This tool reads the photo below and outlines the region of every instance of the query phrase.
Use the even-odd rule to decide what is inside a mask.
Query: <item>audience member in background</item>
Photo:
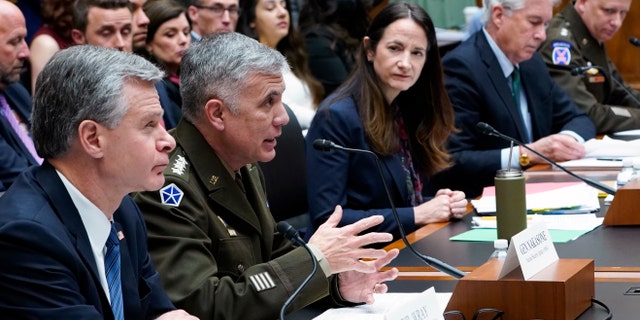
[[[301,9],[299,23],[300,32],[304,37],[307,48],[310,72],[323,84],[325,97],[329,95],[346,80],[355,64],[358,49],[367,29],[369,21],[368,10],[362,0],[352,0],[348,1],[338,0],[307,0]]]
[[[438,191],[434,199],[427,199],[422,192],[429,176],[449,166],[449,157],[445,149],[446,138],[454,130],[453,110],[444,87],[434,25],[428,14],[416,3],[396,2],[383,8],[373,20],[363,40],[361,54],[353,74],[333,95],[327,98],[319,109],[307,135],[308,199],[312,221],[316,228],[328,219],[336,203],[344,207],[341,224],[350,224],[367,216],[382,214],[386,219],[376,229],[398,235],[398,227],[393,217],[388,198],[378,175],[374,158],[370,155],[341,152],[321,152],[313,148],[314,139],[328,139],[344,147],[372,150],[380,159],[385,179],[405,230],[410,233],[417,226],[459,218],[465,213],[467,203],[464,193],[447,189]]]
[[[143,10],[143,6],[146,0],[129,0],[132,8],[132,50],[137,53],[144,52],[146,45],[147,33],[148,29],[149,19]]]
[[[160,192],[137,193],[134,198],[140,206],[148,228],[150,253],[170,297],[175,304],[204,319],[276,319],[282,305],[305,278],[313,260],[303,248],[294,248],[276,229],[276,224],[267,206],[262,173],[256,162],[266,162],[274,158],[276,141],[288,119],[281,98],[285,86],[281,75],[288,67],[286,59],[278,52],[238,33],[220,33],[193,44],[183,58],[181,69],[181,90],[183,94],[183,119],[172,133],[178,144],[170,156],[169,165],[164,171],[166,182]],[[342,228],[336,228],[341,212],[339,206],[332,218],[311,237],[309,243],[321,267],[291,306],[293,311],[330,294],[338,306],[373,301],[373,292],[386,292],[386,285],[379,283],[396,278],[397,270],[378,271],[399,253],[396,249],[388,252],[362,247],[374,243],[392,240],[390,234],[362,232],[381,222],[382,216],[372,217]],[[378,258],[374,261],[359,260],[365,257]]]
[[[42,3],[42,17],[44,24],[35,34],[30,45],[30,49],[31,55],[29,59],[30,63],[31,76],[31,92],[35,92],[35,82],[39,73],[55,52],[67,48],[75,43],[71,37],[71,31],[73,27],[73,8],[74,0],[44,0]]]
[[[168,101],[160,100],[165,113],[163,117],[165,128],[170,129],[176,126],[182,116],[181,109],[182,101],[179,89],[179,76],[180,62],[185,51],[191,44],[190,26],[186,16],[186,10],[180,3],[173,0],[151,0],[144,5],[144,10],[150,21],[148,28],[148,35],[146,39],[146,50],[149,59],[157,65],[166,73],[160,85],[164,86],[168,96]]]
[[[153,83],[161,79],[162,73],[150,63],[135,55],[92,46],[77,46],[57,52],[42,71],[37,81],[33,111],[33,134],[36,147],[46,160],[43,165],[26,170],[0,199],[0,309],[5,319],[197,319],[180,310],[176,310],[165,293],[147,251],[145,225],[139,210],[127,193],[159,188],[165,180],[161,173],[168,163],[168,154],[175,146],[175,141],[159,124],[162,112]]]
[[[191,32],[192,42],[200,41],[202,37],[221,32],[231,32],[235,30],[239,17],[240,9],[238,0],[191,0],[191,4],[188,7],[188,17],[192,28]]]
[[[29,57],[29,49],[25,40],[27,32],[24,17],[16,5],[8,1],[0,1],[0,53],[0,189],[7,188],[11,186],[19,174],[30,166],[37,165],[42,161],[36,153],[32,139],[28,132],[31,126],[31,98],[27,90],[19,82],[20,74]]]
[[[128,52],[132,52],[132,7],[129,0],[76,0],[74,5],[73,20],[74,27],[71,32],[71,36],[76,44],[89,44],[108,48],[112,48]]]
[[[577,105],[588,114],[595,125],[598,133],[604,134],[633,129],[640,129],[640,92],[629,88],[633,96],[627,93],[622,86],[613,81],[613,77],[626,86],[613,62],[608,58],[604,43],[612,38],[622,25],[631,5],[631,0],[579,0],[569,4],[551,20],[547,31],[547,40],[540,46],[539,51],[548,67],[551,75],[562,88],[567,91]],[[603,70],[594,69],[579,76],[572,75],[573,69],[589,65],[598,66]]]
[[[323,97],[323,89],[321,83],[313,77],[309,69],[307,53],[303,38],[291,23],[287,0],[244,0],[240,3],[242,11],[238,24],[237,31],[256,39],[266,46],[279,50],[287,59],[293,70],[284,74],[285,83],[287,89],[284,93],[283,100],[294,112],[302,129],[306,131],[309,126],[317,108]]]
[[[502,139],[484,134],[476,127],[479,122],[485,122],[504,134],[525,143],[531,148],[555,161],[563,161],[585,157],[585,149],[582,143],[595,136],[595,129],[589,117],[576,106],[567,94],[550,76],[542,59],[536,50],[546,36],[545,28],[552,15],[552,9],[557,0],[485,0],[485,26],[445,56],[443,60],[446,87],[455,109],[456,128],[461,129],[450,136],[448,146],[455,164],[452,168],[446,170],[432,180],[434,186],[461,189],[470,197],[478,197],[486,186],[493,185],[497,170],[509,167],[525,169],[531,165],[545,162],[541,158],[521,147],[516,147],[510,160],[510,143]]]

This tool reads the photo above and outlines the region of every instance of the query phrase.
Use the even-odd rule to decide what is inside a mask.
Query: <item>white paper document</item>
[[[640,139],[625,141],[627,140],[614,139],[606,136],[601,139],[591,139],[585,142],[586,158],[608,157],[640,157]]]
[[[362,305],[354,307],[329,309],[313,320],[388,320],[385,316],[389,311],[413,299],[420,299],[420,296],[426,293],[426,291],[421,293],[396,293],[374,294],[375,302],[370,305]],[[439,309],[437,312],[441,317],[451,297],[452,293],[435,293]]]

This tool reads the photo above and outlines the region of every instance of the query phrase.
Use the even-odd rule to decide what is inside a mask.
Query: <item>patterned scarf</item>
[[[415,171],[412,160],[410,140],[400,111],[398,107],[395,116],[395,120],[398,126],[398,133],[400,141],[398,153],[400,157],[402,166],[405,173],[408,193],[408,199],[412,206],[416,206],[423,203],[422,191],[423,185],[420,175]]]

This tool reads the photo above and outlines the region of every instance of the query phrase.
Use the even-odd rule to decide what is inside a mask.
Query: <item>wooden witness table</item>
[[[595,282],[640,282],[640,241],[640,227],[628,226],[601,226],[571,242],[554,244],[560,258],[588,258],[595,260]],[[475,212],[470,204],[468,212],[462,220],[440,223],[431,223],[406,236],[417,251],[452,265],[465,272],[469,272],[486,262],[493,249],[493,244],[489,242],[470,242],[450,241],[450,237],[457,235],[470,229],[471,219]],[[388,249],[397,248],[401,250],[400,255],[389,265],[400,269],[399,280],[426,280],[435,281],[455,279],[428,266],[411,253],[400,239],[384,247]],[[526,182],[559,182],[576,181],[576,179],[557,169],[553,169],[547,165],[540,165],[531,168],[525,172]],[[578,175],[605,182],[615,180],[618,170],[608,170],[595,170],[573,171]],[[607,208],[602,205],[600,215],[604,215]]]

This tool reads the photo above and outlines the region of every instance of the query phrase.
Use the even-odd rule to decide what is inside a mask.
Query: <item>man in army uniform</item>
[[[551,20],[547,32],[547,40],[538,48],[552,76],[556,81],[590,117],[595,124],[597,132],[603,134],[640,128],[640,105],[636,97],[640,97],[639,92],[629,89],[635,97],[629,95],[620,84],[628,87],[621,78],[615,66],[607,56],[604,43],[612,38],[620,27],[631,5],[631,0],[578,0],[573,4],[569,4]],[[582,75],[572,75],[573,69],[590,65],[600,67],[590,69]],[[613,76],[619,83],[612,80]]]
[[[303,248],[295,248],[275,230],[275,222],[268,209],[263,176],[256,162],[274,159],[276,139],[289,119],[281,100],[285,88],[282,73],[288,69],[286,59],[279,53],[245,36],[235,33],[220,33],[194,44],[184,55],[181,68],[181,84],[184,117],[172,133],[178,146],[170,155],[170,162],[164,173],[166,180],[160,191],[142,193],[135,196],[147,222],[149,251],[167,292],[174,303],[202,319],[276,319],[280,308],[311,270],[312,259]],[[336,227],[343,211],[338,207],[331,218],[308,241],[321,268],[294,302],[292,309],[299,309],[329,294],[336,306],[373,302],[373,293],[385,292],[387,288],[382,282],[394,279],[397,275],[396,268],[381,273],[379,269],[397,256],[398,252],[362,247],[374,243],[391,241],[392,235],[387,233],[360,233],[382,222],[382,216],[375,216],[341,228]]]

